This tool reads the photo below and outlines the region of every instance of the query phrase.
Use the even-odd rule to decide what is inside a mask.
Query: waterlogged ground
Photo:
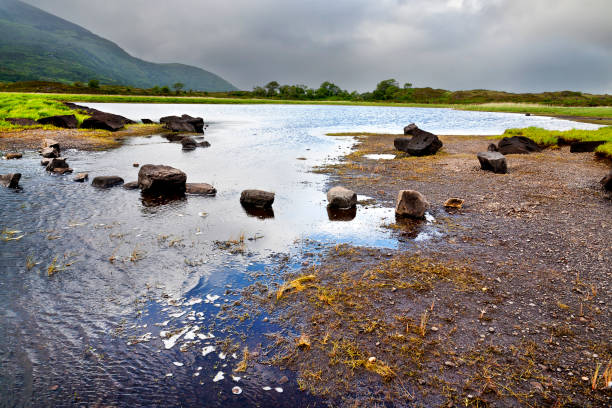
[[[127,181],[136,180],[138,169],[132,166],[133,162],[171,165],[187,172],[189,182],[208,182],[218,189],[217,197],[191,197],[158,206],[142,200],[138,192],[121,189],[97,190],[86,184],[73,183],[72,176],[49,176],[40,165],[37,153],[29,150],[21,160],[0,162],[0,173],[22,172],[21,191],[0,190],[0,406],[96,405],[143,406],[271,406],[322,405],[321,401],[298,389],[293,372],[254,362],[275,339],[271,334],[280,329],[269,322],[264,311],[254,317],[234,314],[234,302],[242,301],[241,288],[258,283],[263,289],[281,281],[281,274],[313,265],[316,253],[339,243],[393,249],[403,246],[391,229],[382,227],[394,222],[392,209],[363,196],[355,214],[328,214],[325,199],[328,176],[310,172],[313,167],[329,164],[348,153],[354,142],[352,138],[324,136],[327,132],[355,131],[398,132],[406,123],[415,122],[421,127],[442,134],[497,134],[510,127],[540,126],[555,129],[594,126],[560,120],[507,114],[407,108],[300,106],[143,105],[91,104],[95,108],[137,119],[185,113],[204,117],[209,126],[205,138],[212,147],[188,152],[158,135],[129,139],[122,148],[101,152],[66,151],[64,155],[76,172],[87,171],[91,178],[98,175],[119,175]],[[273,213],[247,214],[239,204],[240,191],[249,187],[277,192]],[[408,241],[427,242],[445,234],[432,217]],[[392,159],[375,155],[370,159]]]

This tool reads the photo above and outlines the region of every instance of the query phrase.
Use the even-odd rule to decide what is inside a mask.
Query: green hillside
[[[231,91],[236,89],[233,85],[213,73],[191,66],[180,64],[159,64],[147,62],[131,56],[116,44],[100,37],[79,26],[17,0],[0,0],[0,81],[9,82],[35,80],[57,81],[69,83],[77,81],[86,82],[94,78],[105,84],[127,85],[143,88],[171,85],[178,82],[183,83],[186,89],[209,91]]]

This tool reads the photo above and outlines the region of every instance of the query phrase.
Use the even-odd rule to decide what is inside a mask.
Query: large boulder
[[[412,123],[404,128],[404,135],[412,135],[411,139],[403,138],[398,138],[393,142],[397,150],[403,151],[413,156],[422,156],[435,154],[443,145],[440,139],[436,135],[418,128],[414,123]]]
[[[154,195],[181,195],[185,193],[186,189],[186,181],[187,177],[185,173],[178,169],[169,166],[146,164],[139,169],[138,180],[139,186],[143,194]]]
[[[355,207],[357,202],[357,196],[355,192],[346,188],[340,186],[336,186],[329,190],[327,194],[328,204],[331,208],[344,209]]]
[[[575,153],[590,152],[594,152],[598,146],[599,146],[607,142],[605,141],[581,141],[579,142],[575,142],[571,143],[570,148],[570,152]]]
[[[275,193],[260,190],[250,189],[242,191],[240,199],[241,204],[246,207],[269,208],[271,207],[274,201],[275,197]]]
[[[482,170],[486,170],[501,174],[507,173],[507,164],[505,156],[498,152],[494,152],[488,151],[486,152],[479,152],[477,155]]]
[[[216,195],[217,190],[211,185],[206,183],[186,183],[186,193],[194,195],[203,195],[212,196]]]
[[[21,175],[20,173],[10,173],[8,174],[0,175],[0,185],[4,187],[11,188],[18,188],[19,186],[19,182]]]
[[[610,171],[600,182],[602,184],[603,188],[609,191],[612,191],[612,168]]]
[[[55,172],[56,169],[65,169],[69,168],[65,158],[51,158],[46,167],[46,171],[51,172]]]
[[[204,122],[202,118],[198,117],[192,117],[185,114],[180,117],[176,116],[169,116],[160,118],[160,123],[164,125],[164,127],[174,132],[182,132],[199,133],[203,133]]]
[[[185,137],[181,139],[182,149],[185,150],[195,150],[197,146],[197,144],[195,140],[193,138],[189,137]]]
[[[58,116],[53,116],[39,119],[36,121],[40,124],[47,125],[51,125],[62,128],[76,129],[78,125],[78,121],[75,115],[56,115]]]
[[[96,176],[92,181],[92,186],[100,188],[109,188],[123,184],[124,180],[120,177],[116,176]]]
[[[4,120],[14,125],[19,126],[32,126],[39,125],[37,124],[39,123],[32,119],[26,118],[6,118]]]
[[[95,114],[89,118],[84,120],[81,126],[82,128],[93,129],[99,129],[106,130],[114,132],[122,129],[129,120],[122,116],[109,113],[100,112]]]
[[[56,158],[60,156],[60,155],[59,151],[51,147],[46,147],[42,149],[40,154],[41,154],[43,158]]]
[[[429,208],[429,204],[425,198],[420,192],[412,190],[399,190],[396,206],[395,213],[397,217],[424,218],[425,212]]]
[[[528,154],[534,152],[541,152],[541,148],[532,140],[526,137],[522,136],[514,136],[509,138],[505,137],[498,143],[497,147],[497,151],[503,155],[510,154]]]

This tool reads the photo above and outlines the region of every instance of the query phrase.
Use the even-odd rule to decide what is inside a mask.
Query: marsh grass
[[[82,114],[67,107],[61,102],[45,95],[0,93],[0,131],[18,130],[25,127],[14,125],[4,120],[6,118],[26,118],[36,120],[46,117],[58,115],[67,115],[74,114],[77,118],[79,124],[89,116]],[[53,129],[53,126],[47,126],[37,125],[35,126],[29,126],[24,128],[37,128]]]

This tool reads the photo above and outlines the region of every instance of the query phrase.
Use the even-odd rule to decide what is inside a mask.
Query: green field
[[[75,114],[80,124],[86,117],[88,117],[68,108],[61,102],[45,95],[17,94],[0,94],[0,131],[15,130],[22,129],[22,126],[16,126],[4,120],[6,118],[27,118],[35,120],[45,117],[60,115],[64,115]],[[33,127],[43,128],[42,124]]]

